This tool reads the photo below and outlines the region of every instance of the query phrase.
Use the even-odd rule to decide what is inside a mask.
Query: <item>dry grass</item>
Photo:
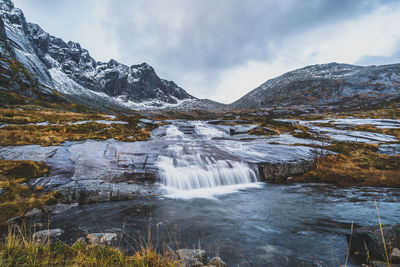
[[[119,249],[108,246],[102,246],[88,245],[83,242],[79,241],[70,246],[59,241],[55,243],[51,243],[47,240],[42,242],[36,241],[32,238],[32,234],[24,228],[16,226],[11,226],[6,236],[0,243],[0,266],[94,266],[126,266],[141,267],[178,266],[177,262],[166,256],[159,255],[152,247],[144,247],[139,250],[133,255],[128,255]]]
[[[43,206],[57,203],[57,200],[59,196],[55,191],[51,192],[43,193],[41,187],[31,188],[28,186],[22,184],[30,179],[47,175],[49,171],[48,166],[41,162],[25,161],[10,161],[0,160],[0,188],[2,188],[3,192],[0,196],[0,223],[17,216],[20,216],[35,208],[41,209]]]
[[[0,122],[8,124],[23,124],[30,123],[47,122],[55,124],[58,124],[70,122],[74,122],[88,120],[98,120],[105,119],[104,115],[96,114],[85,113],[67,112],[69,111],[64,112],[52,109],[45,109],[37,110],[27,107],[24,109],[9,109],[4,108],[0,109]]]
[[[134,125],[115,124],[109,125],[92,122],[83,124],[61,125],[49,125],[45,126],[33,125],[7,126],[0,129],[0,145],[4,146],[19,145],[36,144],[48,146],[49,145],[58,145],[66,141],[79,141],[87,139],[104,140],[112,138],[122,141],[140,141],[147,140],[151,134],[148,130],[143,129],[139,129]]]
[[[341,185],[356,185],[375,186],[400,187],[400,156],[389,156],[376,153],[377,145],[360,144],[352,143],[335,143],[327,148],[338,153],[338,155],[331,155],[316,160],[315,167],[303,175],[296,178],[299,181],[308,181],[329,182]]]

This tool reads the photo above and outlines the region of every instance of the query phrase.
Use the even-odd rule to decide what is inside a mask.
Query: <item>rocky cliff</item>
[[[378,104],[384,101],[389,101],[400,97],[400,64],[379,66],[359,66],[344,64],[330,63],[328,64],[314,65],[292,71],[270,80],[250,92],[235,102],[231,104],[231,107],[240,108],[259,108],[268,107],[276,105],[301,105],[326,106],[347,106],[355,103],[358,107],[363,104]]]
[[[49,93],[55,90],[65,96],[84,104],[98,107],[103,106],[138,109],[155,108],[177,106],[182,103],[188,104],[197,100],[173,82],[159,78],[152,67],[145,63],[129,66],[120,63],[114,60],[107,62],[99,62],[92,58],[87,50],[81,47],[79,43],[71,42],[65,42],[61,39],[53,36],[43,30],[39,25],[27,22],[22,11],[14,6],[10,0],[0,0],[0,37],[1,41],[0,46],[2,58],[16,61],[22,65],[30,76],[36,80],[38,88],[42,91]],[[2,73],[16,71],[7,66],[3,66]],[[20,88],[14,87],[14,91],[21,93]],[[10,85],[4,84],[6,88],[10,90]]]

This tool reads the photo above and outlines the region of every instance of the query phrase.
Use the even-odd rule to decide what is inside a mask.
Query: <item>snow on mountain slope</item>
[[[235,108],[258,108],[279,105],[307,104],[312,105],[333,105],[347,101],[356,101],[365,100],[366,103],[377,103],[381,101],[386,101],[400,96],[400,64],[377,66],[370,66],[364,67],[345,64],[329,63],[309,66],[286,73],[276,78],[269,80],[230,105]]]
[[[159,78],[152,67],[145,63],[129,67],[114,60],[107,62],[99,62],[92,58],[86,49],[81,48],[80,44],[73,42],[65,43],[62,39],[55,37],[44,31],[36,24],[26,22],[23,12],[14,6],[11,0],[0,0],[0,17],[3,21],[8,44],[13,49],[13,57],[24,65],[26,69],[36,77],[41,85],[40,89],[49,92],[53,89],[84,104],[109,105],[116,107],[134,109],[147,109],[179,106],[183,103],[196,101],[197,99],[171,81],[164,80]]]

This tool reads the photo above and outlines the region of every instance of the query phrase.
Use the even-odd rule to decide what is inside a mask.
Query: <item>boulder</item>
[[[394,263],[400,263],[400,249],[396,248],[394,248],[391,253],[390,256],[390,261]]]
[[[147,119],[139,119],[140,122],[143,123],[147,125],[157,125],[157,123],[151,120]]]
[[[219,257],[213,257],[208,263],[210,266],[223,267],[227,266],[225,262]]]
[[[117,234],[115,233],[92,233],[87,235],[87,238],[90,244],[95,245],[101,245],[99,246],[107,245],[111,245],[112,243],[117,241]]]
[[[297,161],[281,162],[271,162],[259,163],[258,166],[262,181],[263,180],[271,182],[286,182],[288,177],[305,173],[309,169],[313,166],[313,160],[295,160]]]
[[[24,214],[26,215],[23,215],[27,218],[38,217],[42,215],[42,211],[36,208],[35,208],[30,211]]]
[[[58,236],[61,236],[64,232],[63,230],[56,228],[58,229],[51,229],[39,231],[33,234],[33,239],[36,241],[40,242],[45,241],[49,241],[51,242],[56,240]]]
[[[379,226],[368,226],[366,227],[361,227],[354,230],[352,236],[349,234],[347,235],[347,239],[350,245],[350,253],[355,256],[365,260],[369,256],[373,260],[385,260],[385,253],[380,228]],[[400,223],[395,225],[383,225],[382,227],[388,254],[392,259],[392,263],[400,263],[398,256],[400,245]],[[351,244],[350,241],[350,236],[351,238]]]
[[[245,134],[249,131],[256,128],[261,127],[258,125],[236,125],[230,128],[230,133],[231,135],[240,134]]]

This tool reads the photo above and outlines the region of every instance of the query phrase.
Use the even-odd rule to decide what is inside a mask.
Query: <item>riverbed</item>
[[[89,232],[115,232],[124,233],[125,238],[132,247],[137,245],[131,240],[146,239],[150,225],[153,241],[161,248],[162,243],[174,248],[196,248],[200,246],[205,249],[212,255],[220,255],[229,266],[337,266],[344,263],[348,248],[345,235],[350,232],[352,223],[356,226],[376,225],[378,220],[373,199],[377,200],[382,222],[383,224],[400,222],[400,189],[393,189],[360,187],[340,188],[336,186],[323,184],[304,184],[278,185],[263,183],[257,188],[242,189],[235,193],[225,194],[211,198],[180,199],[160,197],[147,199],[88,205],[73,208],[51,219],[51,228],[72,229],[80,228]],[[359,266],[358,261],[350,256],[350,265]]]

